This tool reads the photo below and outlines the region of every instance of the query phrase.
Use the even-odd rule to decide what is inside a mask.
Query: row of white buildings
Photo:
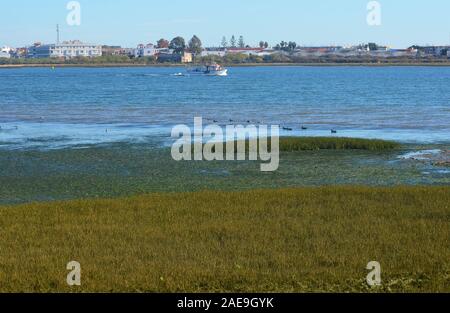
[[[27,58],[53,58],[51,57],[60,58],[87,57],[97,57],[102,56],[102,46],[99,45],[87,44],[80,41],[66,41],[59,44],[46,44],[36,43],[32,46],[27,48]]]
[[[300,57],[313,57],[330,56],[343,57],[362,56],[385,57],[412,57],[418,55],[418,49],[392,49],[386,48],[372,51],[355,47],[343,48],[345,47],[325,46],[323,47],[298,47],[292,51],[278,50],[271,48],[208,48],[202,51],[201,56],[216,56],[223,57],[230,54],[243,54],[249,56],[256,56],[263,57],[268,55],[279,54],[292,55]]]
[[[149,43],[151,44],[144,45],[142,44],[138,45],[136,49],[132,49],[131,54],[132,56],[136,58],[141,57],[152,57],[157,55],[161,53],[165,53],[172,54],[174,50],[167,48],[159,48],[153,44]]]
[[[385,47],[379,47],[375,51],[361,46],[348,47],[332,46],[324,46],[322,47],[296,47],[294,50],[288,51],[270,48],[254,48],[250,47],[240,48],[205,48],[201,53],[201,57],[214,56],[223,57],[229,54],[241,54],[249,56],[257,56],[262,57],[274,54],[279,54],[294,55],[300,57],[315,57],[326,56],[349,57],[355,56],[392,57],[409,57],[429,55],[440,56],[447,54],[450,58],[450,47],[446,46],[438,47],[425,47],[402,49],[392,49]],[[76,40],[74,41],[67,41],[57,44],[45,44],[37,43],[21,50],[8,47],[4,47],[0,49],[0,58],[22,57],[33,58],[64,58],[68,59],[76,57],[86,57],[93,58],[105,55],[115,54],[124,55],[136,58],[143,57],[152,57],[163,58],[173,61],[178,61],[171,59],[174,51],[168,48],[159,48],[151,43],[146,45],[140,44],[134,49],[125,49],[118,47],[111,47],[105,46],[103,50],[101,45],[88,44]],[[183,62],[190,62],[192,58],[191,53],[185,52],[180,61]]]

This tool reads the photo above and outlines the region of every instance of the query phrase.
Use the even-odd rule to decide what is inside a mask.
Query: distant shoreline
[[[448,62],[433,62],[427,63],[423,62],[411,63],[363,63],[365,62],[357,63],[253,63],[231,64],[223,64],[227,67],[310,67],[314,66],[321,67],[362,67],[360,66],[369,67],[413,67],[417,66],[426,67],[445,67],[450,66],[450,61]],[[51,67],[60,68],[99,68],[122,67],[134,67],[138,68],[145,67],[163,68],[180,67],[184,67],[190,64],[175,64],[171,63],[165,64],[144,64],[122,63],[107,63],[103,64],[6,64],[0,65],[0,69],[29,68],[53,68]]]

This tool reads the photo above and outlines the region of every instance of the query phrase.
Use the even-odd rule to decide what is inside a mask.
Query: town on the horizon
[[[134,48],[127,48],[119,46],[94,44],[85,43],[78,40],[60,41],[58,31],[56,44],[44,44],[40,42],[36,42],[25,47],[15,47],[3,46],[0,51],[0,59],[19,59],[56,59],[63,60],[93,58],[112,56],[126,57],[131,60],[145,58],[155,62],[189,63],[206,58],[229,61],[236,63],[248,61],[254,63],[279,63],[300,62],[305,60],[325,58],[331,59],[362,58],[392,59],[399,58],[406,59],[429,58],[442,59],[446,60],[450,59],[450,46],[446,45],[438,46],[420,46],[414,45],[401,49],[390,48],[389,46],[372,43],[367,43],[348,46],[302,46],[293,41],[285,41],[272,45],[265,41],[260,41],[256,47],[246,44],[243,36],[231,36],[229,40],[224,36],[220,45],[213,47],[204,47],[200,38],[194,35],[188,42],[182,37],[176,37],[169,41],[163,38],[154,43],[140,44]]]

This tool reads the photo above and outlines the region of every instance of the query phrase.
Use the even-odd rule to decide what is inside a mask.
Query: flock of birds
[[[284,126],[278,125],[285,131],[292,131],[295,130],[291,127]],[[215,119],[212,119],[208,118],[205,120],[211,121],[216,124],[220,122],[219,121]],[[335,129],[331,129],[331,134],[336,134],[339,132]],[[308,127],[305,126],[301,126],[301,130],[308,130]],[[231,119],[229,119],[229,123],[238,122],[240,121],[235,121]],[[250,124],[253,122],[249,120],[244,121],[248,124]],[[256,124],[262,124],[261,122],[257,121]]]
[[[295,130],[291,127],[283,126],[282,128],[280,124],[279,126],[285,131],[292,131]],[[216,124],[220,122],[219,121],[215,119],[205,119],[211,121]],[[338,133],[337,132],[337,130],[335,129],[331,129],[331,133],[334,134]],[[301,126],[301,130],[308,130],[308,127],[304,126]],[[251,121],[247,119],[246,123],[250,125]],[[230,119],[229,120],[230,123],[236,122],[234,120]],[[12,129],[18,130],[18,126],[14,126],[14,128]],[[4,130],[0,124],[0,131]],[[262,123],[258,121],[256,124],[260,124]],[[106,129],[105,132],[108,133],[108,129]]]

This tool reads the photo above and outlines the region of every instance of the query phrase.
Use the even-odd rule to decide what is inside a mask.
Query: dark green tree
[[[292,51],[296,49],[297,45],[296,42],[292,42],[290,41],[287,46],[288,50],[288,51]]]
[[[169,41],[163,38],[161,38],[161,39],[157,41],[157,48],[169,48],[169,43],[170,45]]]
[[[238,46],[241,48],[244,48],[245,46],[244,36],[243,38],[242,34],[239,38]]]
[[[192,53],[199,54],[202,52],[202,43],[200,39],[199,39],[195,34],[189,42],[189,48]]]
[[[175,53],[180,54],[185,51],[186,46],[184,38],[183,38],[179,36],[172,39],[172,40],[169,45],[169,48],[174,50]]]
[[[276,51],[277,50],[288,51],[292,51],[296,49],[297,45],[296,43],[291,41],[289,42],[281,41],[280,43],[275,46]],[[267,42],[267,48],[269,46]]]
[[[221,42],[221,46],[224,48],[227,48],[228,47],[228,43],[226,38],[224,35]]]
[[[232,48],[236,48],[236,39],[234,35],[232,35],[230,42],[230,44]]]

